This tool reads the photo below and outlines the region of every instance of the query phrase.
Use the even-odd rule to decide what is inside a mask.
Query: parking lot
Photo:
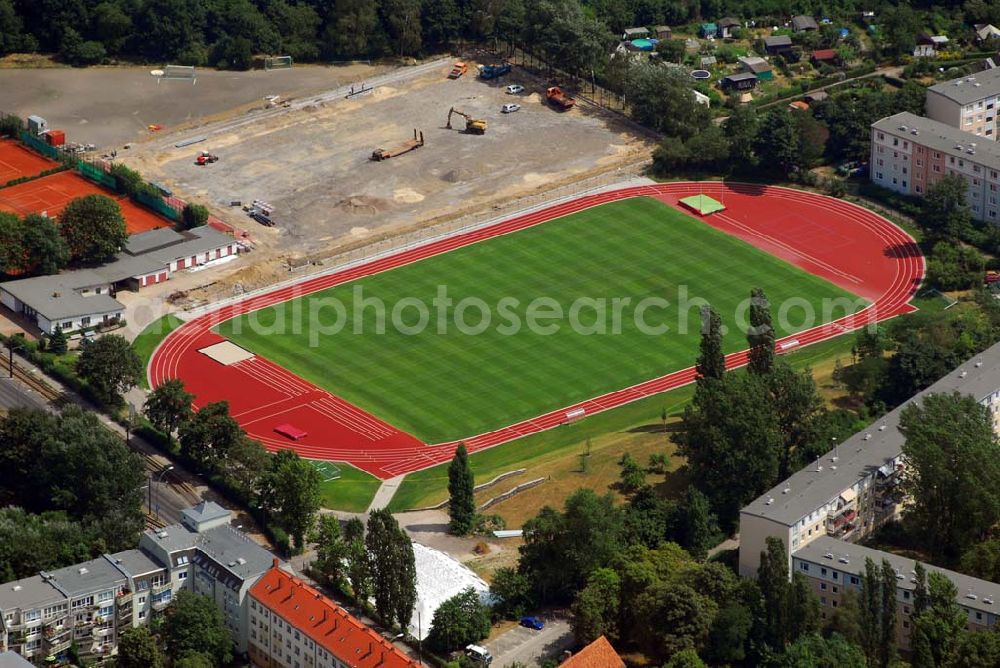
[[[539,666],[547,659],[552,658],[558,660],[561,653],[575,644],[568,618],[564,616],[539,615],[545,622],[545,627],[541,631],[518,626],[507,631],[485,644],[494,657],[493,665],[499,668],[517,663],[529,666]]]

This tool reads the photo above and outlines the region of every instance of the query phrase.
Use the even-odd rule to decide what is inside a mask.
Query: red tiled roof
[[[561,664],[562,667],[573,668],[624,668],[625,664],[607,639],[603,635],[569,658]]]
[[[836,50],[832,49],[824,49],[818,50],[812,52],[812,58],[816,60],[832,60],[836,59],[837,55]]]
[[[420,664],[400,651],[383,637],[349,614],[329,599],[297,578],[274,566],[250,589],[251,597],[338,658],[343,663],[353,668],[415,668]]]

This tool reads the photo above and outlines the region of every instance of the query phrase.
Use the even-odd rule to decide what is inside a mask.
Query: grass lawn
[[[823,298],[858,301],[843,290],[651,198],[635,198],[601,206],[355,282],[223,323],[218,332],[427,442],[438,443],[489,431],[566,405],[691,365],[697,353],[699,324],[697,298],[707,299],[718,310],[729,330],[723,342],[728,353],[747,347],[736,316],[753,286],[763,287],[773,304],[802,299],[819,315]],[[296,311],[307,315],[313,298],[335,299],[345,306],[344,330],[309,342],[316,329],[304,321],[298,331],[293,325]],[[456,307],[466,298],[481,298],[492,320],[476,334],[459,332],[457,307],[438,320],[438,296],[443,288]],[[571,317],[537,321],[541,327],[527,327],[533,311],[527,304],[542,296],[552,301],[540,311],[560,310]],[[427,306],[429,324],[417,335],[392,325],[394,310],[404,326],[416,326],[422,318],[412,300]],[[485,321],[479,307],[466,308],[463,321],[473,327]],[[361,303],[375,298],[385,304],[386,325],[379,334],[377,307]],[[668,300],[643,310],[639,303],[647,299]],[[779,336],[794,333],[803,326],[778,327]],[[329,325],[338,319],[331,307],[322,318]],[[631,300],[616,310],[613,299]],[[603,315],[594,302],[605,299]],[[649,329],[663,326],[669,330],[652,333]]]
[[[337,466],[340,470],[340,477],[334,480],[320,483],[321,505],[326,508],[350,512],[365,512],[379,487],[381,482],[371,475],[345,463],[337,462]]]
[[[528,471],[476,496],[480,502],[517,484],[540,477],[551,476],[552,480],[495,507],[489,511],[503,515],[510,526],[517,527],[520,520],[533,516],[544,503],[561,507],[564,498],[577,487],[588,486],[602,494],[618,477],[617,460],[626,449],[643,465],[651,452],[673,452],[673,445],[667,443],[661,430],[661,415],[664,409],[676,419],[693,395],[693,385],[684,387],[590,416],[582,421],[530,436],[471,455],[470,462],[478,483],[485,482],[502,473],[525,467]],[[388,507],[394,512],[433,505],[447,498],[447,463],[406,475]],[[807,347],[785,356],[796,369],[811,368],[823,395],[836,358],[848,359],[855,340],[855,334],[847,334]],[[584,450],[590,438],[592,455],[587,474],[580,474],[580,455]],[[681,462],[672,457],[671,470],[676,469]]]
[[[184,322],[170,313],[152,322],[140,333],[132,343],[132,347],[141,359],[144,370],[141,381],[141,387],[148,389],[148,382],[145,370],[155,349],[166,336]]]

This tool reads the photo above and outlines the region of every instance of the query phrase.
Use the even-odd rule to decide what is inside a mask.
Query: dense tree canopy
[[[67,243],[74,260],[86,264],[100,263],[114,255],[126,242],[128,235],[126,230],[125,221],[118,203],[112,199],[103,195],[95,194],[85,196],[72,200],[61,213],[59,219],[61,232]]]
[[[107,334],[84,346],[77,362],[76,371],[101,400],[111,404],[120,400],[119,396],[137,385],[141,377],[143,369],[142,362],[127,340],[116,334]]]

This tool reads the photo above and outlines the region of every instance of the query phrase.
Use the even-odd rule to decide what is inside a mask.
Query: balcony
[[[66,638],[57,643],[53,644],[48,647],[48,654],[52,655],[56,655],[62,652],[69,650],[72,644],[72,638]]]
[[[154,611],[161,611],[165,609],[170,603],[172,601],[172,597],[166,596],[167,597],[151,598],[151,606]]]
[[[111,636],[114,632],[114,628],[111,626],[105,626],[103,627],[95,627],[92,632],[92,636],[96,639],[101,638],[105,638]]]
[[[134,595],[130,592],[124,592],[116,598],[116,604],[120,607],[131,605]]]
[[[151,596],[157,596],[171,589],[171,585],[168,581],[167,583],[152,586],[151,591]]]
[[[67,633],[72,629],[68,626],[62,626],[54,627],[46,626],[43,631],[43,637],[47,642],[51,642],[59,638]]]

